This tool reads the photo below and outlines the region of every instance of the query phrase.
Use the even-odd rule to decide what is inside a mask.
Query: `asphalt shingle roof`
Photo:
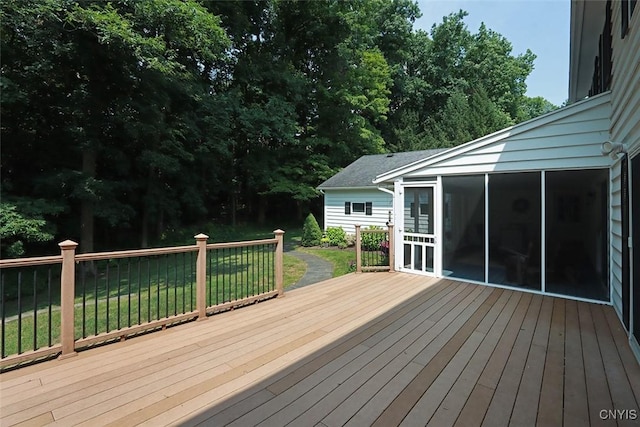
[[[376,177],[381,174],[432,156],[444,150],[445,149],[432,149],[428,150],[371,155],[365,155],[355,161],[317,187],[318,189],[341,188],[370,187],[377,187],[372,182]]]

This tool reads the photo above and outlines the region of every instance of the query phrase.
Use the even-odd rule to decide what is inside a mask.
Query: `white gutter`
[[[392,197],[394,196],[394,192],[388,189],[380,187],[377,187],[377,189],[384,192],[392,195]]]

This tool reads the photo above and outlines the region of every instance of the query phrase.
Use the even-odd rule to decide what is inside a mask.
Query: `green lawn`
[[[318,256],[332,263],[333,267],[333,277],[341,276],[355,271],[355,259],[356,261],[355,250],[352,248],[343,249],[325,248],[299,248],[298,250]]]
[[[289,255],[285,253],[283,262],[284,264],[284,285],[285,289],[289,287],[297,282],[302,278],[306,271],[306,263],[303,261],[293,256]]]
[[[171,254],[158,256],[94,262],[86,275],[79,274],[76,284],[75,333],[78,338],[110,331],[195,310],[195,254]],[[241,249],[209,251],[208,271],[212,278],[207,281],[207,305],[213,305],[276,289],[272,271],[267,279],[261,276],[264,268],[272,265],[273,253],[270,247],[257,247],[255,251]],[[22,296],[20,303],[21,310],[24,314],[21,320],[17,320],[18,302],[16,298],[6,301],[4,307],[6,320],[4,324],[4,356],[18,353],[18,327],[21,331],[20,352],[34,348],[33,331],[37,329],[36,349],[59,343],[60,322],[59,301],[59,285],[53,285],[52,300],[53,306],[49,315],[45,288],[43,296],[39,291],[36,303],[39,309],[37,315],[33,316],[34,306],[33,295]],[[284,253],[284,288],[297,282],[306,272],[306,263]],[[52,279],[52,284],[59,284],[59,275]],[[49,337],[49,320],[51,324],[51,337]]]

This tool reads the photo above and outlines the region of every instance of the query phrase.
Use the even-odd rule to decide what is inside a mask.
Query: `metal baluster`
[[[33,306],[34,311],[33,315],[34,319],[33,324],[33,350],[37,350],[38,347],[37,342],[38,335],[37,322],[37,313],[38,309],[37,302],[37,269],[34,269],[33,278]]]
[[[2,322],[0,336],[1,334],[0,353],[0,357],[3,358],[6,356],[5,351],[6,336],[5,327],[6,314],[5,297],[5,273],[2,273],[0,277],[0,307],[2,311]]]
[[[18,339],[17,348],[18,354],[22,354],[22,348],[21,344],[22,338],[22,309],[21,290],[22,272],[18,272],[18,284],[17,288],[18,293],[17,297],[18,297]]]
[[[121,329],[121,303],[120,299],[121,295],[121,287],[120,266],[120,259],[118,259],[117,262],[117,330]]]
[[[52,302],[51,271],[51,267],[48,270],[48,344],[50,348],[52,345]]]
[[[105,285],[106,291],[106,321],[105,332],[109,332],[110,330],[109,319],[110,321],[110,289],[109,268],[109,264],[110,260],[107,260],[106,265],[106,287]]]

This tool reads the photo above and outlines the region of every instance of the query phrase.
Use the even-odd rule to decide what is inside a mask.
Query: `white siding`
[[[417,177],[423,175],[482,173],[536,170],[559,170],[610,167],[611,159],[601,154],[601,144],[609,139],[609,117],[611,113],[609,95],[605,94],[596,99],[586,101],[594,103],[588,108],[576,108],[575,114],[558,114],[558,120],[520,132],[515,132],[489,143],[485,141],[476,145],[470,144],[469,149],[461,150],[455,155],[409,173],[404,177]]]
[[[621,267],[622,259],[622,231],[621,208],[621,162],[617,162],[611,169],[610,200],[611,207],[610,218],[610,225],[611,229],[610,233],[610,271],[611,301],[620,318],[622,318],[622,271]]]
[[[631,157],[640,151],[640,5],[636,6],[628,34],[622,40],[620,31],[621,25],[621,2],[612,2],[612,42],[613,56],[612,85],[611,140],[615,142],[624,143]],[[611,206],[611,282],[613,299],[612,303],[622,319],[622,287],[621,283],[622,275],[622,247],[628,243],[622,240],[622,220],[620,166],[619,162],[612,168],[611,179]],[[640,227],[640,224],[632,224],[630,219],[630,228]],[[629,264],[633,270],[633,265],[629,259]],[[640,274],[637,270],[631,274]]]
[[[372,225],[384,227],[389,218],[389,213],[392,209],[393,204],[391,194],[375,189],[343,190],[335,190],[327,189],[324,196],[325,210],[324,229],[331,227],[341,227],[349,234],[355,234],[355,225],[359,224],[364,227]],[[361,203],[372,202],[372,215],[351,212],[351,215],[345,215],[345,202],[352,202]]]

